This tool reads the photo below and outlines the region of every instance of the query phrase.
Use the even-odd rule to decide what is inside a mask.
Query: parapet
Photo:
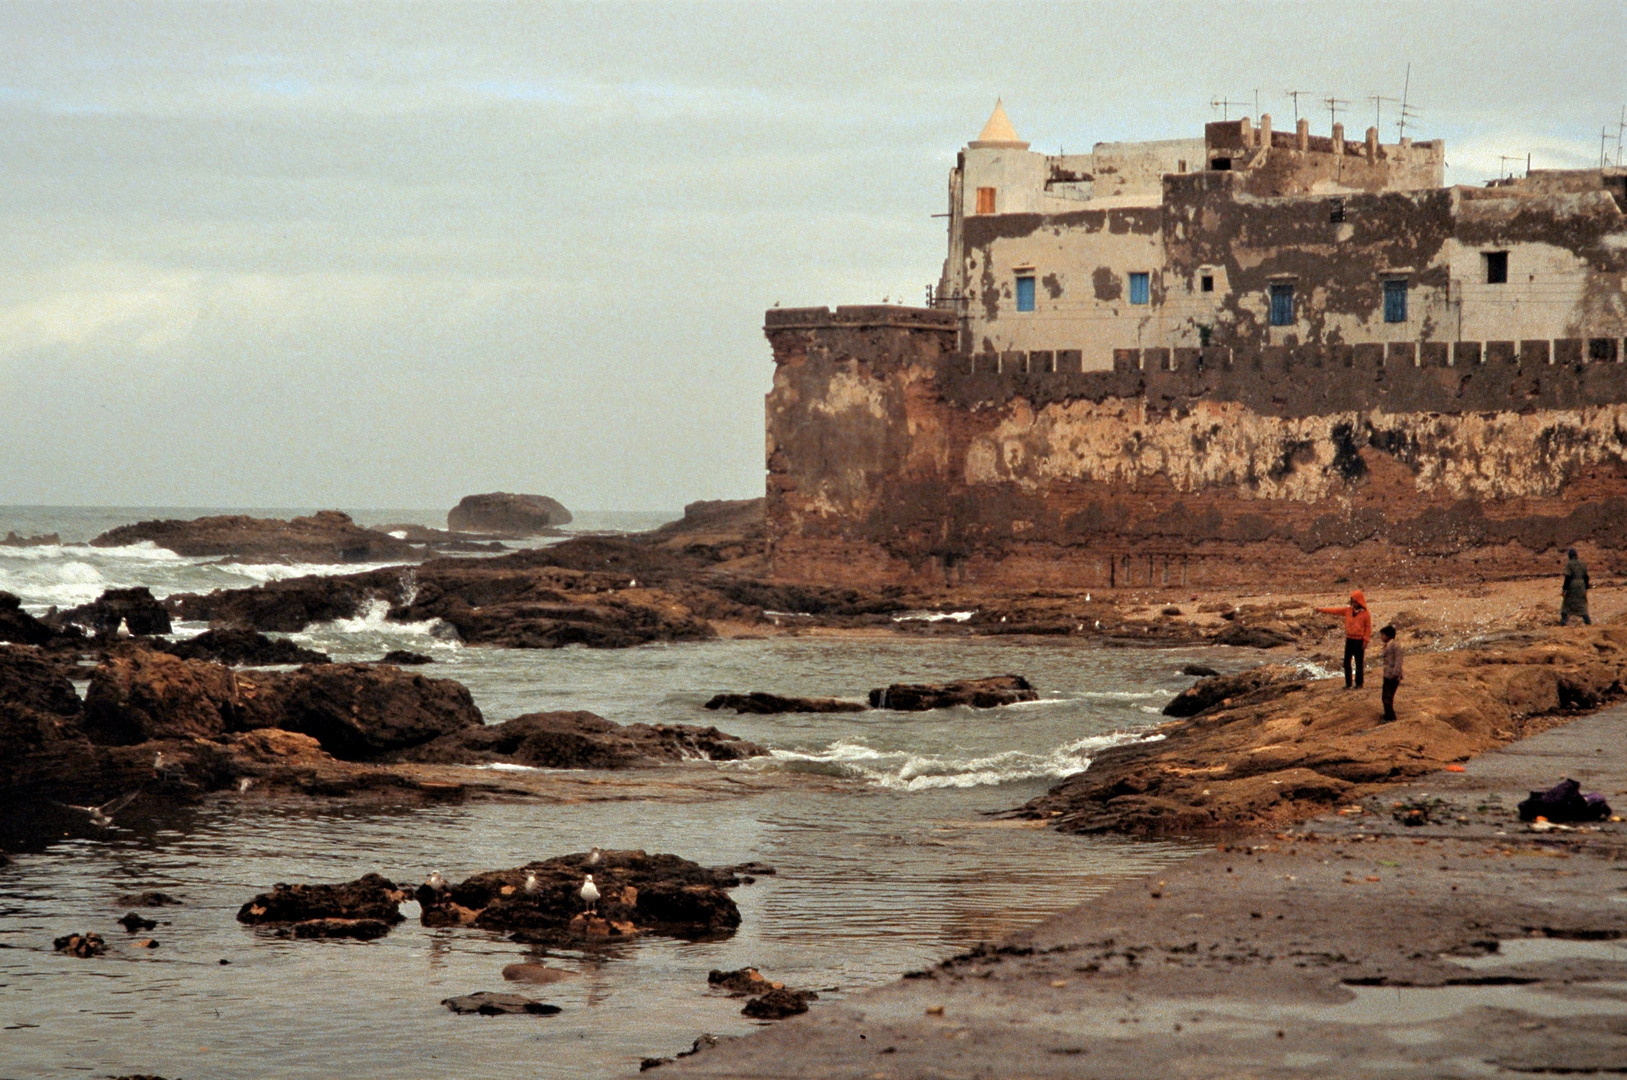
[[[846,305],[837,307],[834,313],[827,307],[769,309],[765,314],[765,331],[832,328],[859,329],[878,327],[958,331],[959,319],[955,311],[894,305]]]

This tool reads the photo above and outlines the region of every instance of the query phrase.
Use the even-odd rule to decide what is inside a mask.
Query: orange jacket
[[[1351,606],[1316,608],[1319,613],[1342,615],[1345,621],[1345,633],[1347,640],[1360,640],[1365,644],[1370,641],[1372,630],[1370,613],[1366,607],[1363,593],[1358,590],[1351,593]]]

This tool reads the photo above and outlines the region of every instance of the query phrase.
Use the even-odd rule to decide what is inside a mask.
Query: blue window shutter
[[[1269,321],[1272,326],[1286,326],[1295,324],[1294,301],[1294,286],[1290,283],[1279,283],[1270,285],[1270,302]]]
[[[1031,312],[1035,310],[1035,279],[1031,276],[1018,276],[1016,280],[1016,307],[1018,312]]]
[[[1129,276],[1129,302],[1133,305],[1147,305],[1150,301],[1149,274],[1145,272],[1131,272]]]
[[[1390,280],[1383,283],[1384,321],[1388,323],[1401,323],[1407,321],[1407,300],[1408,282],[1404,280]]]

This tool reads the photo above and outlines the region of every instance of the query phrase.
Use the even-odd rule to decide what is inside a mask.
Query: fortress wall
[[[977,359],[956,353],[953,315],[905,308],[770,313],[777,376],[767,401],[770,547],[776,575],[784,579],[873,585],[903,580],[988,583],[1016,587],[1266,584],[1356,575],[1367,582],[1510,576],[1550,570],[1554,549],[1578,542],[1610,562],[1627,542],[1627,363],[1589,360],[1586,343],[1500,343],[1423,366],[1403,350],[1261,351],[1256,355],[1121,353],[1114,372],[1056,371],[1060,353]]]

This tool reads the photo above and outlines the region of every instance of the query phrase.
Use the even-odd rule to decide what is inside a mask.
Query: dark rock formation
[[[122,894],[114,899],[118,905],[130,907],[147,907],[178,906],[183,903],[180,899],[160,891],[150,890],[136,893]]]
[[[162,652],[132,650],[109,658],[95,669],[85,701],[85,730],[93,741],[107,745],[130,745],[154,739],[179,738],[213,738],[232,731],[278,726],[281,715],[279,675],[248,676],[211,662],[182,659]]]
[[[312,576],[275,581],[246,589],[216,590],[207,594],[175,594],[165,601],[177,619],[215,623],[273,632],[299,632],[310,624],[357,616],[370,601],[382,599],[388,602],[400,596],[403,585],[401,571],[393,569],[342,577]]]
[[[123,622],[132,635],[162,635],[171,633],[170,613],[144,586],[125,589],[108,589],[94,602],[60,612],[49,618],[50,623],[60,629],[71,625],[80,626],[97,635],[112,634]]]
[[[685,939],[731,934],[740,922],[739,910],[726,891],[741,884],[730,872],[706,867],[670,854],[649,855],[642,851],[604,851],[595,864],[586,853],[568,855],[512,869],[478,874],[440,894],[423,887],[417,893],[426,926],[466,924],[485,929],[517,931],[516,940],[544,943],[655,932]],[[578,894],[587,873],[591,873],[601,896],[592,913]],[[524,887],[529,875],[536,875],[533,892]]]
[[[270,893],[261,893],[242,905],[236,916],[239,922],[253,925],[306,923],[315,920],[376,921],[388,927],[405,921],[398,908],[410,895],[377,873],[370,873],[355,881],[340,884],[276,885]]]
[[[763,994],[782,985],[769,982],[757,969],[748,967],[729,971],[714,969],[708,972],[708,984],[726,991],[732,996],[743,996]]]
[[[447,734],[477,728],[484,722],[466,687],[452,680],[430,678],[391,667],[377,667],[361,664],[308,665],[283,676],[282,720],[276,726],[314,736],[328,753],[345,760],[365,760],[386,752],[413,747]]]
[[[1217,670],[1202,664],[1190,663],[1183,666],[1180,670],[1182,674],[1197,677],[1212,677],[1221,674]]]
[[[58,630],[22,610],[19,597],[8,592],[0,591],[0,641],[31,645],[44,645],[52,642],[59,634]]]
[[[87,933],[81,932],[54,938],[53,945],[55,950],[80,958],[89,958],[102,955],[106,952],[106,945],[101,936],[93,932]]]
[[[896,684],[869,692],[870,707],[906,711],[921,711],[965,705],[977,708],[989,708],[1038,699],[1038,694],[1023,676],[1007,675],[939,684]]]
[[[477,993],[445,999],[441,1003],[456,1014],[474,1014],[487,1016],[517,1014],[536,1015],[556,1015],[563,1011],[560,1007],[513,994],[486,992]]]
[[[182,659],[207,660],[230,665],[258,666],[331,663],[331,657],[321,652],[301,647],[284,639],[272,639],[248,628],[214,628],[187,640],[167,643],[156,647]]]
[[[1293,635],[1276,628],[1261,626],[1246,626],[1235,622],[1225,628],[1213,639],[1215,644],[1237,647],[1259,648],[1263,649],[1291,643],[1295,640]]]
[[[766,753],[761,747],[711,727],[658,724],[618,725],[585,710],[527,714],[496,725],[465,728],[398,755],[401,760],[448,764],[506,763],[548,768],[592,768],[609,769],[656,765],[691,759],[738,760]]]
[[[705,708],[712,710],[727,708],[739,714],[827,713],[867,712],[868,706],[861,702],[830,698],[814,698],[786,697],[766,692],[751,692],[746,694],[732,693],[718,693],[705,704]]]
[[[385,936],[390,930],[390,924],[383,920],[372,918],[349,919],[345,918],[318,918],[295,922],[288,927],[289,936],[298,939],[322,939],[345,938],[359,940],[371,940]]]
[[[26,709],[61,717],[72,717],[80,713],[82,704],[69,679],[70,667],[58,662],[37,648],[22,646],[0,646],[0,708]]]
[[[771,990],[760,997],[750,999],[742,1010],[742,1015],[756,1019],[777,1020],[807,1012],[809,1002],[819,997],[815,991],[780,988]]]
[[[381,658],[380,663],[398,665],[422,665],[434,662],[431,656],[406,650],[390,650]]]
[[[484,534],[459,532],[436,529],[412,523],[394,523],[371,526],[376,531],[391,535],[414,544],[422,544],[433,550],[441,552],[502,552],[510,549],[502,543],[488,539]]]
[[[536,963],[514,963],[505,966],[502,970],[503,978],[507,981],[543,985],[578,977],[577,972]]]
[[[572,515],[562,504],[547,496],[495,492],[464,497],[447,515],[448,528],[453,531],[515,537],[546,535],[556,528],[572,522]]]
[[[198,518],[192,521],[170,520],[147,521],[115,528],[91,540],[91,546],[122,546],[148,541],[184,556],[333,563],[418,561],[423,550],[387,534],[358,527],[347,514],[337,511],[322,511],[310,516],[284,521],[235,515]]]
[[[1217,675],[1206,678],[1176,696],[1162,711],[1164,715],[1174,717],[1192,716],[1223,703],[1231,704],[1267,686],[1309,679],[1306,670],[1290,665],[1272,664],[1259,667],[1231,675]]]
[[[127,932],[134,933],[140,931],[153,929],[158,925],[156,920],[146,918],[131,910],[117,921],[124,927]]]
[[[5,537],[0,540],[0,547],[56,546],[61,544],[59,534],[54,533],[23,537],[14,531],[8,531]]]

